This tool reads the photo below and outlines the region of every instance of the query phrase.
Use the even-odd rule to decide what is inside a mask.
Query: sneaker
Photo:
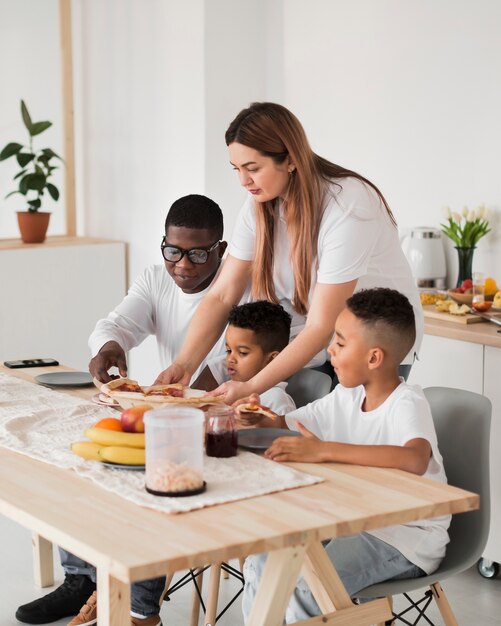
[[[86,575],[80,575],[66,574],[63,584],[52,592],[27,604],[20,606],[17,610],[15,616],[18,621],[30,624],[44,624],[59,620],[66,617],[72,616],[77,614],[84,603],[96,588],[96,584]]]
[[[148,617],[142,619],[134,617],[131,617],[131,626],[162,626],[162,622],[159,615],[156,615]]]
[[[86,602],[81,608],[79,614],[75,617],[69,622],[68,626],[89,626],[93,625],[97,623],[97,593],[95,590],[92,595],[88,598]]]

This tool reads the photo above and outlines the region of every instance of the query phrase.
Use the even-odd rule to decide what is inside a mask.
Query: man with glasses
[[[194,312],[218,273],[227,244],[223,240],[223,218],[221,210],[215,202],[202,195],[189,195],[175,201],[168,212],[165,223],[165,234],[159,247],[165,264],[148,267],[131,287],[126,297],[108,317],[99,321],[89,339],[89,344],[93,357],[89,365],[90,373],[104,383],[117,377],[109,373],[110,368],[117,367],[121,376],[127,376],[126,353],[151,335],[156,336],[162,369],[171,364],[179,350]],[[19,621],[34,624],[42,624],[77,615],[69,624],[75,626],[96,624],[96,571],[94,567],[60,548],[61,562],[65,572],[65,582],[54,591],[43,597],[18,608],[15,616]],[[133,584],[131,592],[131,626],[161,626],[160,603],[166,579],[162,577]],[[204,367],[208,359],[225,354],[224,333],[195,374],[193,380]]]

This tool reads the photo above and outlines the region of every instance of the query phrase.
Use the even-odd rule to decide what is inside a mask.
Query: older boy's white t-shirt
[[[397,229],[391,222],[387,212],[373,188],[354,178],[348,177],[330,185],[328,199],[321,222],[318,239],[318,263],[312,270],[312,283],[310,293],[310,304],[315,283],[340,284],[357,279],[356,291],[369,288],[382,287],[392,288],[406,295],[414,308],[417,334],[416,343],[403,363],[412,363],[414,354],[420,346],[423,332],[423,314],[416,285],[400,245]],[[305,317],[298,314],[293,308],[294,282],[285,217],[280,204],[276,209],[274,279],[276,293],[280,303],[293,317],[290,337],[295,337],[305,325]],[[256,226],[254,198],[250,194],[240,212],[229,248],[229,254],[241,260],[252,260],[255,255]]]
[[[297,431],[296,419],[322,440],[361,445],[389,445],[402,446],[413,438],[424,438],[431,444],[432,454],[424,477],[443,483],[447,482],[429,405],[420,387],[402,382],[381,406],[372,411],[362,411],[362,404],[365,398],[365,387],[346,388],[339,384],[330,394],[287,415],[286,421],[289,428]],[[410,561],[429,574],[436,569],[445,554],[445,547],[449,540],[448,532],[451,516],[447,515],[369,531],[372,535],[395,547]]]

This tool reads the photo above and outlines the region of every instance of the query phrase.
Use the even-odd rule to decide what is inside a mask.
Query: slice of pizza
[[[118,397],[134,399],[144,399],[144,391],[137,381],[126,378],[120,378],[111,381],[105,384],[101,388],[101,392],[113,397]]]
[[[236,409],[239,413],[245,413],[260,414],[264,416],[273,420],[277,419],[278,415],[268,408],[264,406],[257,403],[244,403],[237,406]]]
[[[184,398],[184,385],[180,383],[170,383],[172,384],[160,385],[154,385],[149,387],[145,389],[144,395],[153,400],[157,399],[161,400],[165,398]]]

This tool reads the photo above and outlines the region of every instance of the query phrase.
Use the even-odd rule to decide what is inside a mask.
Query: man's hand
[[[173,363],[166,369],[160,373],[154,383],[156,385],[162,384],[181,383],[185,385],[189,384],[191,377],[191,375],[182,365],[175,363]]]
[[[325,443],[303,426],[300,422],[296,422],[297,428],[302,437],[282,437],[275,439],[270,447],[265,452],[265,456],[272,460],[280,462],[322,462],[322,448]]]
[[[111,367],[117,367],[121,377],[127,377],[127,366],[125,353],[122,347],[115,341],[110,341],[104,344],[96,356],[92,358],[89,364],[89,371],[93,377],[102,382],[105,383],[118,378],[118,376],[107,373]]]

